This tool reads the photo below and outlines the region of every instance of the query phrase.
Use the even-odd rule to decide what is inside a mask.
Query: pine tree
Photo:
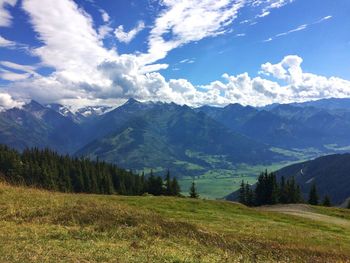
[[[162,178],[158,176],[154,176],[153,171],[152,169],[149,177],[148,180],[148,193],[153,195],[158,196],[162,194],[163,192],[163,182]]]
[[[249,184],[247,183],[245,187],[245,191],[246,203],[247,206],[253,206],[254,204],[254,193]]]
[[[245,184],[243,180],[242,180],[239,191],[239,201],[241,204],[245,204],[245,206],[247,202],[246,201],[246,193]]]
[[[329,196],[327,194],[326,196],[325,194],[324,199],[322,203],[323,206],[330,207],[331,205],[331,201]]]
[[[170,175],[170,171],[168,169],[167,172],[165,179],[165,189],[164,194],[169,196],[172,195],[172,188]]]
[[[260,174],[259,178],[258,176],[258,181],[255,188],[255,203],[257,206],[269,204],[269,205],[277,203],[279,198],[279,191],[276,178],[276,175],[272,173],[268,174],[267,170],[265,170],[265,172]]]
[[[349,199],[347,204],[347,208],[350,209],[350,199]]]
[[[319,199],[317,191],[316,184],[313,184],[310,190],[309,195],[309,201],[308,199],[309,204],[314,205],[318,205],[319,201]]]
[[[177,177],[174,177],[171,182],[171,195],[175,196],[179,196],[180,195],[181,189],[176,178]]]
[[[190,193],[190,198],[198,198],[199,196],[199,194],[197,192],[194,180],[193,180],[191,185],[189,195]]]
[[[288,201],[286,185],[284,176],[281,177],[279,196],[279,202],[283,204],[286,204]]]
[[[27,149],[20,153],[5,146],[0,145],[0,173],[4,175],[6,181],[15,184],[21,184],[66,192],[76,192],[97,193],[112,194],[116,192],[124,194],[135,195],[143,193],[140,189],[143,185],[139,186],[141,180],[139,176],[119,168],[114,165],[99,161],[100,160],[92,161],[82,158],[73,158],[67,155],[63,156],[55,152],[48,149],[41,150],[37,148]],[[158,181],[162,185],[161,177]]]

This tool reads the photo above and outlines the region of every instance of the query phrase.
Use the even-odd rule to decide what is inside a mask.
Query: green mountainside
[[[162,170],[170,168],[176,176],[187,175],[198,175],[213,169],[231,169],[235,163],[266,164],[283,160],[284,156],[278,153],[271,151],[269,146],[255,141],[247,137],[234,132],[215,121],[202,112],[198,113],[186,106],[181,106],[174,104],[156,104],[151,107],[142,111],[130,118],[130,109],[124,111],[129,117],[114,126],[115,130],[83,147],[75,154],[86,156],[93,159],[98,157],[109,162],[115,163],[125,168],[141,170],[145,168]],[[117,108],[118,112],[110,112],[106,117],[109,121],[112,114],[117,116],[120,120],[122,116],[121,108]],[[140,107],[137,103],[134,107]],[[128,104],[128,109],[132,105]]]

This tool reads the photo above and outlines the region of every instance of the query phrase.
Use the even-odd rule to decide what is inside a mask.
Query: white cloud
[[[24,65],[15,63],[8,61],[0,61],[0,65],[9,68],[17,70],[34,74],[36,74],[35,69],[36,71],[36,66],[30,65]]]
[[[179,62],[179,63],[184,64],[182,63],[191,64],[195,62],[195,60],[193,59],[184,59]]]
[[[332,16],[326,16],[310,24],[304,24],[297,27],[288,31],[277,34],[273,37],[271,37],[265,40],[262,41],[265,42],[269,42],[277,38],[288,35],[292,33],[293,33],[305,30],[311,26],[317,24],[321,23],[328,20],[332,18]]]
[[[269,80],[259,77],[252,78],[246,73],[235,76],[223,75],[226,82],[217,81],[205,86],[205,90],[218,90],[227,101],[258,106],[274,103],[303,102],[303,101],[334,97],[339,98],[350,96],[350,81],[345,80],[335,77],[328,78],[314,74],[303,72],[301,65],[303,60],[298,56],[287,56],[280,62],[276,64],[266,63],[261,66],[262,71],[259,73],[267,75],[277,80]],[[281,80],[284,84],[279,84]]]
[[[23,106],[24,103],[20,101],[14,100],[10,95],[6,93],[0,92],[0,111],[1,111],[16,107],[20,107]]]
[[[32,74],[26,73],[17,73],[4,69],[0,68],[0,79],[6,80],[9,81],[17,81],[24,80],[28,79],[31,75]]]
[[[286,32],[280,33],[275,36],[275,37],[279,37],[287,35],[291,33],[297,32],[300,31],[307,29],[308,25],[306,24],[305,24],[298,26],[299,27],[293,29]]]
[[[0,61],[0,79],[3,79],[9,81],[21,81],[29,79],[31,77],[39,77],[40,75],[35,71],[37,67],[30,65],[24,65],[15,63],[8,61]],[[17,71],[21,71],[21,73],[15,72],[13,70]]]
[[[107,25],[103,25],[98,28],[98,33],[99,39],[103,39],[110,35],[112,33],[113,29],[110,25],[106,24]]]
[[[317,23],[322,22],[333,18],[333,16],[329,15],[330,16],[326,16],[321,19],[315,23]]]
[[[103,9],[99,9],[99,10],[101,14],[102,19],[105,23],[109,22],[110,18],[109,14]]]
[[[141,56],[140,58],[143,64],[149,64],[161,59],[165,58],[169,51],[185,44],[203,39],[203,38],[216,36],[225,33],[228,26],[232,24],[233,20],[237,17],[238,10],[243,7],[246,2],[245,0],[162,0],[163,10],[155,20],[155,24],[150,33],[148,41],[148,53]]]
[[[16,43],[12,41],[6,39],[0,35],[0,47],[12,47],[16,46]]]
[[[263,7],[260,13],[255,17],[260,18],[265,17],[269,15],[270,14],[272,9],[277,9],[282,7],[295,1],[293,0],[255,0],[250,4],[254,7],[258,7],[261,6]]]
[[[7,8],[9,6],[15,6],[17,0],[0,0],[0,27],[7,27],[11,25],[12,17],[10,13]]]
[[[109,84],[102,81],[99,73],[96,69],[99,64],[106,59],[115,55],[113,51],[109,51],[104,48],[97,33],[93,28],[93,23],[91,17],[78,7],[73,1],[65,0],[58,1],[54,0],[46,0],[44,6],[41,1],[31,0],[23,0],[23,9],[30,15],[34,30],[38,33],[40,39],[43,43],[42,47],[36,48],[33,52],[41,58],[43,64],[55,68],[56,70],[55,74],[57,78],[64,78],[76,83],[86,83],[90,85],[104,85]]]
[[[120,42],[127,43],[131,42],[136,36],[138,33],[142,31],[145,27],[145,25],[143,21],[139,21],[141,22],[138,22],[137,26],[128,32],[125,32],[124,30],[124,26],[122,25],[118,26],[115,30],[114,33],[116,37]]]
[[[106,50],[101,40],[101,32],[96,31],[91,17],[71,0],[46,0],[45,5],[35,0],[23,0],[23,8],[29,15],[34,29],[43,45],[33,51],[41,60],[40,65],[48,66],[54,69],[53,73],[45,77],[35,73],[36,67],[21,65],[6,61],[0,62],[3,68],[0,73],[7,79],[16,80],[4,89],[12,98],[33,99],[43,102],[61,102],[76,106],[120,103],[121,100],[132,97],[142,100],[157,100],[197,106],[205,104],[220,105],[236,102],[254,105],[263,105],[275,102],[288,102],[331,97],[343,97],[350,96],[350,82],[336,77],[328,78],[305,72],[301,69],[302,59],[297,56],[288,56],[278,63],[266,63],[261,66],[261,76],[252,77],[245,73],[234,76],[224,74],[223,79],[198,87],[184,79],[174,79],[166,80],[158,71],[167,67],[164,63],[155,63],[166,56],[170,50],[185,44],[225,33],[237,15],[237,11],[244,5],[245,1],[215,0],[197,0],[187,1],[163,0],[163,10],[156,18],[148,40],[148,52],[144,54],[119,54],[114,50]],[[180,63],[191,63],[193,59],[184,59]],[[11,70],[22,71],[23,73],[11,72]]]

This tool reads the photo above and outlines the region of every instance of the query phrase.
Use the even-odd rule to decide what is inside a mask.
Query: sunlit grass
[[[138,197],[62,194],[30,189],[16,188],[0,184],[0,262],[249,262],[253,261],[264,262],[278,261],[293,262],[344,262],[350,259],[350,227],[315,221],[300,217],[256,210],[237,204],[221,201],[192,200],[185,198],[155,197],[150,196]],[[350,214],[348,210],[319,208],[320,213],[349,219]]]

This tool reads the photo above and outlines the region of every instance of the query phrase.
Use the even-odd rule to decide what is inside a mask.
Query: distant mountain
[[[314,101],[310,101],[301,103],[292,103],[291,105],[302,107],[312,107],[329,110],[350,110],[350,98],[332,98],[328,99],[323,99]]]
[[[189,174],[202,174],[206,171],[216,169],[233,170],[236,163],[265,164],[282,160],[296,160],[293,154],[282,155],[271,150],[281,153],[285,150],[306,149],[315,149],[315,154],[342,152],[349,150],[350,142],[350,111],[346,108],[347,100],[331,100],[301,104],[283,104],[259,109],[238,104],[231,104],[221,108],[206,106],[194,109],[187,106],[181,106],[174,103],[145,102],[129,99],[126,103],[116,108],[101,106],[91,106],[73,111],[70,107],[58,104],[51,104],[44,106],[34,101],[22,107],[0,112],[0,142],[21,150],[27,147],[49,147],[63,153],[75,153],[93,158],[98,157],[131,169],[153,168],[159,170],[166,168],[174,168],[178,173]]]
[[[55,111],[63,116],[68,118],[76,123],[81,123],[85,121],[86,119],[86,117],[78,112],[77,113],[73,113],[69,107],[61,105],[62,104],[60,104],[54,103],[45,105],[46,107]]]
[[[76,115],[80,115],[85,117],[86,118],[94,118],[102,115],[113,109],[112,107],[104,106],[86,106],[88,107],[79,108],[75,113]]]
[[[112,108],[113,107],[101,106],[89,106],[81,108],[78,109],[74,111],[69,107],[60,104],[54,103],[45,105],[48,109],[49,108],[70,119],[77,123],[81,123],[92,119],[102,115],[111,110]]]
[[[298,105],[288,104],[274,105],[265,109],[257,109],[249,106],[245,107],[238,104],[233,104],[222,108],[205,106],[195,110],[200,111],[205,113],[212,118],[234,131],[243,134],[261,142],[280,147],[289,149],[298,148],[308,148],[313,147],[323,151],[327,151],[326,146],[332,144],[340,146],[350,146],[350,137],[348,136],[350,129],[350,110],[335,111],[323,108],[319,108],[302,104]],[[346,102],[342,103],[337,103],[346,105]]]
[[[21,150],[27,147],[37,147],[41,148],[48,147],[55,149],[62,153],[74,151],[79,144],[79,135],[81,131],[79,126],[70,119],[62,115],[54,110],[44,106],[34,101],[32,101],[21,108],[14,108],[0,113],[0,142],[15,148]]]
[[[158,104],[156,103],[143,103],[138,101],[134,99],[129,99],[126,103],[110,111],[108,111],[103,114],[97,116],[90,121],[82,125],[87,136],[89,141],[105,136],[110,133],[123,126],[126,122],[130,121],[137,116],[141,116],[148,110]]]
[[[116,163],[126,168],[141,169],[145,167],[154,168],[170,168],[177,173],[197,174],[210,169],[230,169],[234,163],[267,163],[274,161],[281,160],[282,156],[269,150],[269,146],[262,143],[258,143],[247,137],[231,131],[202,112],[196,112],[188,106],[180,106],[173,103],[168,104],[160,103],[143,103],[131,100],[122,106],[108,113],[95,124],[97,134],[103,135],[77,152],[77,155],[82,155],[94,158],[98,157],[104,160]]]
[[[276,171],[278,181],[283,176],[287,179],[293,176],[301,187],[301,190],[306,201],[311,187],[314,183],[316,184],[320,200],[321,202],[325,195],[329,195],[333,204],[338,205],[345,204],[345,200],[350,197],[350,154],[336,154],[332,155],[329,155],[317,158],[313,160],[299,163],[288,166]],[[227,200],[238,200],[239,194],[237,190],[226,197]]]

